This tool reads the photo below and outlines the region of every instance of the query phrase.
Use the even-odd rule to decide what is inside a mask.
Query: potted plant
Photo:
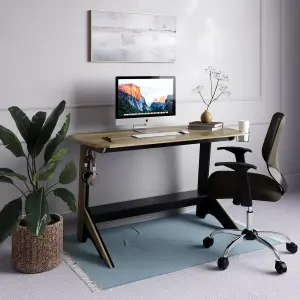
[[[227,91],[228,87],[221,82],[224,82],[229,80],[228,76],[224,74],[220,71],[216,71],[213,67],[209,67],[204,71],[209,74],[210,86],[210,97],[209,99],[205,99],[202,93],[204,89],[204,86],[198,86],[195,88],[195,92],[197,92],[200,96],[203,102],[206,106],[206,110],[202,113],[201,118],[201,122],[205,123],[209,123],[212,122],[212,115],[209,110],[210,105],[213,103],[217,100],[223,95],[230,96],[231,92]]]
[[[68,149],[56,150],[64,140],[68,131],[70,120],[70,113],[66,117],[65,122],[54,138],[51,137],[59,119],[65,108],[66,101],[61,101],[46,119],[46,112],[37,112],[30,120],[20,108],[13,106],[8,109],[26,145],[25,150],[16,135],[10,130],[0,125],[0,139],[5,147],[9,150],[18,158],[22,159],[26,165],[27,175],[17,173],[7,168],[0,168],[0,182],[13,185],[20,193],[20,197],[7,204],[0,212],[0,244],[12,234],[12,259],[14,267],[21,272],[30,273],[42,272],[56,267],[62,261],[63,243],[63,221],[60,215],[49,212],[48,198],[51,193],[66,203],[72,212],[76,212],[76,198],[71,192],[63,187],[57,187],[58,184],[66,185],[75,180],[77,175],[76,165],[71,161],[62,168],[58,181],[51,185],[50,182],[58,167],[62,162],[62,158]],[[40,166],[37,165],[37,158],[44,150],[42,162]]]

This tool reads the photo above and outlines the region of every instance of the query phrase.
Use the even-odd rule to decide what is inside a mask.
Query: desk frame
[[[110,204],[95,206],[93,207],[89,206],[89,185],[85,183],[82,179],[79,179],[78,206],[77,231],[77,239],[81,242],[86,242],[87,238],[91,239],[100,256],[106,263],[109,268],[114,268],[114,264],[107,249],[96,224],[97,223],[135,216],[196,205],[197,206],[196,215],[201,218],[205,218],[206,214],[212,214],[226,229],[238,229],[234,222],[221,206],[216,199],[209,199],[206,193],[206,186],[209,175],[211,146],[211,142],[234,140],[233,136],[230,137],[223,137],[212,139],[193,141],[181,141],[176,143],[164,144],[153,144],[127,148],[128,147],[96,149],[85,145],[80,145],[80,152],[79,171],[81,176],[86,170],[86,159],[90,150],[103,154],[113,152],[128,151],[153,148],[157,148],[193,144],[200,144],[198,179],[198,186],[197,190],[177,193],[166,195]],[[91,167],[88,163],[88,170]]]

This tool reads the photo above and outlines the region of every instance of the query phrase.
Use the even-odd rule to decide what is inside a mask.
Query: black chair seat
[[[249,172],[248,175],[252,198],[253,200],[257,200],[275,202],[281,198],[282,194],[280,187],[273,179],[267,176],[261,174],[253,173]],[[237,180],[236,179],[236,173],[233,171],[217,171],[212,174],[209,178],[208,185],[208,196],[214,199],[223,199],[232,198],[236,193]],[[239,206],[240,202],[239,199],[234,199],[233,203]]]

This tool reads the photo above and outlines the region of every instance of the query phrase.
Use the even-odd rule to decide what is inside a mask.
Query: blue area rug
[[[109,269],[99,257],[97,252],[90,239],[85,244],[77,242],[75,235],[65,237],[64,242],[64,249],[81,268],[102,289],[106,289],[133,282],[151,277],[176,271],[210,262],[215,261],[222,255],[225,248],[235,237],[228,235],[217,235],[213,246],[208,249],[204,248],[201,241],[214,230],[221,227],[220,223],[213,217],[207,216],[204,220],[198,218],[192,214],[182,214],[177,216],[143,222],[101,230],[101,234],[113,261],[115,265],[115,269]],[[245,241],[232,250],[230,256],[257,250],[264,247],[256,241]],[[272,244],[277,244],[279,243],[269,239]]]

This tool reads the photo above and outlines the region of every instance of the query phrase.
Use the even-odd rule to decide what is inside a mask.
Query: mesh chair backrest
[[[278,152],[279,140],[281,136],[283,128],[285,121],[285,117],[283,113],[278,112],[273,115],[263,144],[262,151],[262,155],[267,165],[269,172],[271,176],[279,185],[283,193],[285,193],[287,189],[287,184],[282,174],[280,173],[278,161]]]

